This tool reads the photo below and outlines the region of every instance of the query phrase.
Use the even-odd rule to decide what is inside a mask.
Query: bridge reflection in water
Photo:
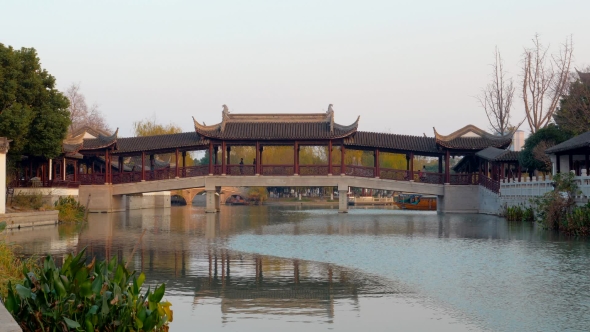
[[[144,228],[146,232],[129,267],[146,273],[148,282],[152,285],[166,282],[167,296],[173,296],[175,306],[180,298],[192,297],[191,311],[206,310],[213,303],[220,308],[222,323],[244,318],[254,318],[271,315],[276,318],[280,316],[332,324],[338,306],[345,306],[347,311],[360,311],[359,295],[363,295],[408,292],[401,287],[395,287],[354,271],[328,264],[278,258],[233,252],[226,249],[226,243],[230,237],[241,233],[253,231],[262,235],[262,229],[270,224],[283,223],[297,233],[296,223],[305,218],[304,214],[294,213],[281,214],[282,218],[268,218],[278,212],[267,207],[247,207],[235,209],[228,208],[221,214],[205,214],[203,209],[188,207],[171,209],[131,211],[124,213],[90,214],[88,224],[81,229],[60,227],[58,236],[54,227],[24,234],[16,233],[9,235],[9,241],[18,241],[24,254],[53,252],[59,256],[68,252],[86,248],[89,254],[98,258],[114,257],[127,261]],[[342,224],[342,232],[346,232],[346,224]],[[328,231],[340,232],[334,228]]]

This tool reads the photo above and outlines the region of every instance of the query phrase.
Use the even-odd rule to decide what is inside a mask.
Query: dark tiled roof
[[[435,138],[437,144],[449,149],[468,150],[480,150],[488,147],[505,148],[509,146],[512,140],[513,132],[502,136],[493,135],[473,125],[468,125],[446,136],[440,134],[434,129]],[[474,135],[472,136],[465,136],[467,135]]]
[[[82,148],[79,150],[93,150],[105,148],[117,144],[118,128],[113,135],[109,136],[100,135],[96,138],[88,139],[84,139]]]
[[[204,139],[194,132],[183,132],[185,133],[170,134],[151,136],[137,137],[119,138],[117,141],[117,148],[114,152],[115,154],[132,152],[136,152],[152,150],[173,149],[194,146],[208,145],[209,141]]]
[[[511,143],[513,137],[500,137],[496,138],[478,137],[460,137],[445,141],[437,139],[436,142],[439,145],[449,149],[470,150],[479,150],[487,148],[487,147],[504,148],[508,147]]]
[[[476,153],[476,156],[489,161],[507,161],[505,162],[514,161],[518,161],[519,152],[515,151],[500,149],[493,147],[489,147]]]
[[[546,152],[548,154],[553,154],[581,148],[585,148],[590,147],[590,131],[574,137],[568,140],[547,149]]]
[[[196,131],[200,134],[206,137],[221,139],[232,140],[280,139],[288,140],[297,139],[329,139],[345,137],[355,132],[357,128],[356,123],[352,126],[347,127],[335,125],[333,131],[331,132],[329,123],[308,122],[300,123],[268,122],[255,122],[251,123],[241,122],[227,122],[222,131],[221,126],[207,130],[196,127]]]
[[[78,151],[79,151],[82,146],[82,143],[76,144],[71,144],[63,143],[62,146],[63,152],[70,153],[74,153]]]
[[[430,137],[402,135],[382,133],[366,132],[358,131],[351,136],[344,139],[345,145],[352,146],[377,147],[385,149],[411,151],[429,153],[441,153],[441,151],[437,149],[434,138]]]

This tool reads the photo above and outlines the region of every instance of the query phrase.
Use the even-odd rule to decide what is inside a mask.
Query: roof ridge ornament
[[[223,107],[222,114],[222,119],[221,126],[220,128],[221,132],[224,132],[226,123],[230,118],[229,113],[230,113],[227,105],[223,104],[222,107]]]

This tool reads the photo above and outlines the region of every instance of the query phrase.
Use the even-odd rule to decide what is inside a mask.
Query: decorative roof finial
[[[333,104],[329,104],[327,113],[333,112]]]
[[[223,109],[223,113],[229,113],[229,111],[228,106],[224,104],[223,106],[222,104]]]

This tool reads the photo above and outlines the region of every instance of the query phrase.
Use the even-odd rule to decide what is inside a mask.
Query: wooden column
[[[375,173],[375,177],[378,178],[380,177],[380,163],[379,158],[380,152],[378,148],[374,150],[374,163]]]
[[[558,154],[556,154],[556,173],[560,173],[560,155]]]
[[[332,161],[332,140],[329,140],[328,147],[328,174],[331,175],[332,175],[333,168]]]
[[[299,173],[298,154],[299,156],[299,145],[297,141],[295,141],[294,144],[294,175],[298,175]]]
[[[260,170],[259,168],[260,174],[263,174],[263,154],[264,148],[261,144],[259,152],[260,162]]]
[[[218,146],[214,146],[214,165],[218,165],[218,155],[217,157],[219,148]]]
[[[346,174],[345,165],[345,149],[344,142],[342,142],[341,145],[341,175],[345,175]]]
[[[109,182],[109,162],[109,155],[108,150],[109,149],[105,150],[105,184],[108,184]]]
[[[409,180],[414,180],[414,164],[413,166],[414,153],[412,152],[410,152],[408,165],[409,171]]]
[[[145,181],[145,153],[146,152],[142,151],[141,158],[141,181]]]
[[[438,159],[438,173],[442,174],[443,172],[443,160],[442,156],[439,156]]]
[[[226,167],[225,160],[226,148],[226,144],[224,140],[222,143],[222,175],[226,175]]]
[[[78,178],[78,161],[74,161],[74,182],[77,182]]]
[[[450,183],[450,153],[447,149],[445,156],[445,183]]]
[[[209,168],[208,166],[209,171],[209,175],[213,175],[213,157],[214,159],[213,152],[213,144],[211,141],[209,144]]]
[[[184,151],[182,153],[182,176],[185,177],[186,177],[186,157],[187,153],[188,152]]]
[[[124,157],[120,156],[118,158],[119,169],[119,173],[123,173],[123,169],[124,167],[123,162],[123,158]]]
[[[66,163],[66,159],[65,156],[62,160],[61,168],[62,174],[62,180],[65,181],[66,179],[66,170],[67,168]]]
[[[261,163],[260,154],[261,156],[260,149],[261,149],[259,140],[258,142],[257,140],[255,150],[256,148],[256,161],[255,170],[255,174],[258,175],[261,173]]]
[[[226,163],[226,167],[231,164],[231,146],[226,146],[227,152],[226,156],[227,158]]]
[[[502,180],[504,180],[504,163],[501,163],[500,171],[500,175],[499,179]]]
[[[179,150],[178,147],[175,151],[175,177],[178,178],[179,178],[179,165],[180,161],[179,156]]]
[[[150,154],[150,180],[154,180],[154,174],[155,162],[154,155],[152,154]]]

